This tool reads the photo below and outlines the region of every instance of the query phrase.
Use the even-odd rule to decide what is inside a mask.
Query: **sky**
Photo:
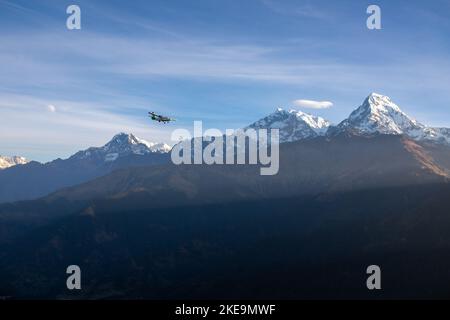
[[[102,0],[0,0],[0,155],[18,155],[42,162],[67,157],[79,150],[103,145],[119,132],[132,133],[147,141],[171,143],[170,133],[177,128],[193,129],[193,120],[202,120],[204,128],[230,129],[243,127],[275,111],[277,107],[297,109],[323,117],[336,124],[345,118],[372,92],[388,95],[409,115],[427,125],[450,127],[450,0],[392,0],[342,0],[338,1],[310,0]],[[369,30],[366,25],[367,7],[376,3],[381,9],[382,30]],[[81,30],[70,30],[66,28],[67,6],[77,4],[81,10]],[[164,125],[152,122],[147,117],[148,110],[176,118],[177,122]]]

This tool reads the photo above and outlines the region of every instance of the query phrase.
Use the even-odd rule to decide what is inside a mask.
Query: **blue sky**
[[[278,107],[292,108],[294,100],[303,99],[333,102],[333,107],[326,109],[301,109],[307,112],[320,115],[336,123],[345,118],[371,91],[388,95],[407,113],[425,124],[450,127],[450,37],[450,0],[418,1],[372,1],[342,0],[338,1],[274,0],[148,0],[144,1],[100,0],[78,1],[44,0],[38,1],[0,0],[0,155],[21,155],[40,161],[66,157],[80,149],[103,144],[119,131],[132,132],[145,140],[170,142],[171,130],[181,127],[191,129],[194,120],[203,120],[204,127],[221,129],[242,127],[272,112]],[[382,12],[382,30],[368,30],[366,26],[367,8],[371,4],[380,5]],[[81,30],[66,30],[66,9],[72,3],[81,7]],[[177,118],[178,122],[165,126],[152,123],[145,116],[150,109]]]

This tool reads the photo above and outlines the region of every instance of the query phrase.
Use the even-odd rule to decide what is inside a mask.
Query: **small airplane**
[[[150,118],[155,121],[166,123],[173,121],[175,121],[176,120],[165,116],[159,115],[154,112],[150,112],[148,113]]]

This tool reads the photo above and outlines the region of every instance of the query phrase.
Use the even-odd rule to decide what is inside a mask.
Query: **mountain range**
[[[104,146],[81,151],[66,160],[56,160],[47,164],[32,163],[0,171],[0,199],[8,201],[41,198],[34,201],[19,202],[0,206],[0,216],[11,222],[25,214],[28,227],[39,225],[61,216],[80,211],[94,214],[100,207],[112,210],[148,209],[246,201],[312,195],[323,192],[353,192],[359,190],[445,183],[450,179],[450,146],[440,141],[421,140],[398,132],[382,131],[399,124],[411,123],[397,118],[387,121],[374,121],[391,110],[389,106],[378,103],[391,101],[379,95],[371,95],[350,117],[337,126],[314,131],[314,137],[307,138],[303,133],[301,139],[293,140],[292,132],[313,132],[308,126],[321,126],[325,121],[296,112],[286,112],[279,110],[268,117],[256,122],[267,127],[279,127],[290,139],[280,145],[280,169],[278,174],[270,178],[259,176],[259,167],[252,165],[186,165],[176,166],[171,163],[167,146],[147,143],[130,134],[119,134]],[[23,233],[26,229],[6,229],[9,224],[4,221],[0,239],[8,239],[14,235]],[[365,114],[356,130],[355,115]],[[404,115],[398,108],[392,107],[394,111]],[[376,130],[372,122],[380,124]]]
[[[375,263],[383,267],[383,291],[376,296],[386,298],[448,298],[446,287],[450,262],[445,253],[450,245],[448,207],[450,148],[445,145],[435,149],[398,135],[380,135],[369,137],[340,135],[331,138],[323,137],[282,144],[280,150],[280,172],[277,176],[262,177],[254,166],[158,165],[124,168],[82,184],[60,190],[41,199],[0,205],[0,295],[19,298],[98,299],[163,299],[210,298],[221,299],[263,298],[267,299],[332,298],[371,298],[365,287],[365,267]],[[65,290],[65,267],[76,262],[83,270],[83,290],[77,293]],[[433,291],[425,290],[433,284]]]
[[[450,129],[444,128],[429,127],[413,119],[403,112],[389,97],[375,93],[371,93],[364,101],[363,104],[356,109],[345,119],[337,125],[332,125],[328,120],[295,110],[287,111],[279,107],[275,112],[264,118],[250,125],[249,128],[275,128],[280,129],[280,142],[288,142],[306,139],[311,139],[320,136],[330,136],[348,133],[355,135],[369,136],[377,134],[398,135],[403,135],[417,141],[428,141],[443,144],[450,144]]]
[[[315,298],[372,298],[374,294],[365,288],[365,270],[369,264],[379,264],[383,271],[383,289],[376,298],[449,298],[448,288],[450,260],[445,253],[450,249],[450,220],[448,215],[450,183],[450,148],[447,129],[428,127],[410,118],[387,97],[372,93],[347,119],[334,126],[325,120],[298,111],[281,109],[249,126],[253,128],[279,128],[283,142],[280,146],[280,170],[276,176],[260,176],[258,167],[253,165],[172,165],[167,146],[146,143],[130,134],[119,134],[103,147],[80,151],[68,159],[42,164],[32,162],[0,171],[0,195],[9,201],[19,196],[30,200],[0,204],[0,296],[35,298],[90,299],[120,298],[150,299],[221,298],[235,299],[246,298],[284,299]],[[85,274],[82,292],[68,292],[65,288],[65,267],[78,263]],[[5,177],[9,178],[11,191],[5,192]]]
[[[61,188],[78,184],[106,174],[122,167],[167,163],[170,158],[168,153],[171,149],[168,145],[160,143],[151,143],[140,139],[131,134],[120,133],[112,138],[109,142],[102,147],[93,147],[76,153],[67,159],[59,159],[43,164],[34,161],[18,166],[14,166],[0,171],[0,203],[38,198]]]
[[[34,161],[27,163],[25,159],[17,157],[15,159],[21,166],[13,167],[14,161],[7,162],[12,163],[7,170],[0,171],[0,202],[6,202],[38,198],[62,188],[79,184],[101,176],[120,168],[139,165],[163,164],[168,162],[171,147],[163,143],[151,143],[138,138],[132,134],[121,133],[112,138],[109,142],[102,147],[92,147],[77,153],[65,160],[58,159],[45,164],[41,164]],[[296,110],[287,111],[280,108],[268,116],[257,121],[245,128],[275,128],[280,129],[280,143],[313,139],[320,137],[331,137],[346,134],[363,136],[384,135],[400,135],[418,142],[429,142],[441,145],[450,145],[450,129],[428,127],[411,118],[386,96],[372,93],[364,101],[349,117],[335,126],[325,119]]]

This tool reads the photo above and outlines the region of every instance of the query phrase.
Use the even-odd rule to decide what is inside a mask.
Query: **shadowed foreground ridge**
[[[286,299],[309,298],[447,298],[450,261],[445,253],[450,245],[450,218],[448,213],[450,185],[436,184],[327,194],[280,199],[223,204],[126,211],[110,211],[105,208],[88,210],[68,216],[28,233],[3,248],[1,258],[9,264],[2,264],[1,276],[2,292],[19,297],[70,298],[148,298],[152,299],[221,298],[281,298]],[[65,288],[65,267],[77,260],[83,271],[83,291],[70,295]],[[369,293],[365,287],[365,267],[374,263],[380,265],[383,271],[383,292]]]
[[[368,137],[341,135],[332,138],[320,137],[311,140],[282,144],[280,152],[280,173],[275,176],[263,177],[256,166],[191,166],[155,165],[122,169],[81,185],[61,190],[39,200],[0,205],[0,295],[22,298],[138,298],[161,299],[212,298],[448,298],[447,284],[450,261],[445,253],[450,245],[448,162],[449,148],[415,141],[402,136],[380,136]],[[381,265],[383,272],[383,291],[376,293],[367,292],[365,267],[372,264]],[[69,293],[65,287],[65,267],[77,263],[83,271],[83,290]]]

